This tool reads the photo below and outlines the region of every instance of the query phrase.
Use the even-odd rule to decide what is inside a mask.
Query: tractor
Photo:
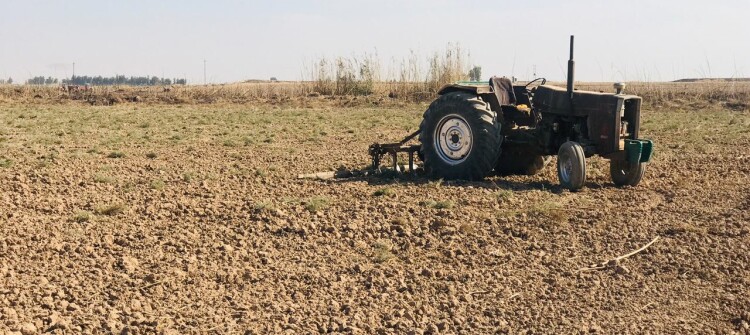
[[[637,186],[641,180],[653,150],[653,141],[639,138],[641,97],[624,93],[625,83],[615,83],[615,93],[590,92],[574,89],[574,37],[571,35],[566,88],[547,85],[544,78],[535,79],[523,85],[517,85],[506,78],[493,77],[487,82],[460,82],[442,87],[438,93],[439,97],[433,101],[425,112],[418,130],[397,143],[371,145],[369,149],[374,169],[378,169],[383,155],[391,154],[394,168],[398,170],[397,155],[401,151],[409,155],[409,171],[415,171],[414,154],[422,161],[424,172],[433,177],[446,179],[479,180],[491,175],[535,174],[542,170],[553,155],[557,155],[557,173],[561,186],[570,190],[578,190],[586,185],[586,158],[597,155],[609,160],[612,183],[618,186]],[[419,145],[405,145],[411,140],[418,137]]]

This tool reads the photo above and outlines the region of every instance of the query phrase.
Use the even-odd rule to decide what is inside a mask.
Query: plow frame
[[[398,142],[394,143],[375,143],[371,145],[368,150],[372,163],[371,169],[374,171],[378,171],[384,155],[390,155],[392,160],[391,168],[392,167],[394,171],[399,171],[398,160],[398,153],[402,152],[407,153],[409,160],[408,168],[410,172],[415,171],[414,154],[419,152],[421,145],[406,145],[406,143],[418,136],[421,131],[417,130]]]

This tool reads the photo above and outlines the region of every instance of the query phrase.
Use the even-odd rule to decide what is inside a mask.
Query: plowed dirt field
[[[554,162],[537,176],[492,177],[483,182],[444,182],[419,178],[361,177],[329,181],[297,179],[297,174],[367,166],[367,146],[373,142],[397,140],[416,129],[426,105],[329,107],[324,104],[309,108],[262,105],[158,105],[124,104],[102,108],[76,104],[0,104],[0,334],[81,333],[175,334],[198,333],[299,334],[325,332],[365,334],[606,333],[749,333],[750,324],[750,112],[683,103],[644,109],[641,136],[655,140],[656,152],[639,187],[618,189],[610,182],[608,161],[595,157],[588,161],[588,186],[574,194],[558,187]],[[579,270],[637,249],[658,237],[648,249],[599,270]]]

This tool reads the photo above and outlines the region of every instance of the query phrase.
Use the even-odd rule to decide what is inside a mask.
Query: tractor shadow
[[[424,187],[433,187],[437,185],[441,187],[477,188],[495,190],[530,191],[543,191],[555,194],[560,194],[568,190],[562,187],[555,181],[546,180],[538,181],[523,182],[511,180],[504,176],[494,176],[482,181],[449,180],[445,181],[440,179],[430,178],[421,174],[408,174],[387,171],[375,174],[364,175],[324,180],[324,182],[335,184],[341,183],[364,182],[371,186],[381,186],[410,185]],[[595,190],[610,187],[614,187],[614,184],[604,184],[593,182],[586,182],[585,189]]]

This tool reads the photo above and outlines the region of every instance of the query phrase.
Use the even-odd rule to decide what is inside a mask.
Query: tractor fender
[[[454,92],[464,92],[471,93],[475,95],[480,95],[490,93],[492,93],[492,89],[489,85],[485,85],[481,86],[456,83],[445,85],[438,90],[437,95],[443,95]]]
[[[488,85],[483,86],[455,83],[453,84],[448,84],[444,86],[438,91],[438,95],[443,95],[455,92],[463,92],[478,96],[484,101],[488,103],[492,111],[498,114],[502,114],[501,107],[497,98],[491,87]]]

